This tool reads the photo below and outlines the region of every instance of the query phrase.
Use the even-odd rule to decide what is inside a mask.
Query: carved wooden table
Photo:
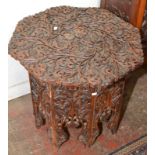
[[[100,125],[103,121],[107,123],[107,126],[114,134],[117,130],[121,114],[122,98],[125,80],[124,80],[127,74],[134,70],[143,63],[143,55],[139,30],[108,11],[103,9],[95,8],[82,8],[66,7],[65,6],[52,8],[32,16],[25,18],[19,22],[9,44],[9,54],[20,62],[29,72],[32,98],[36,127],[40,127],[46,123],[49,132],[52,138],[52,143],[59,147],[64,142],[69,138],[68,127],[82,127],[81,132],[78,139],[87,145],[91,145],[101,132]]]

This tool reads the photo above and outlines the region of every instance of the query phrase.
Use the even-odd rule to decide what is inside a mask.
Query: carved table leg
[[[122,113],[122,108],[123,104],[122,99],[123,99],[123,95],[125,80],[123,81],[121,81],[112,86],[110,89],[111,102],[112,106],[112,115],[110,119],[107,124],[107,126],[111,131],[113,134],[116,133],[121,119]]]
[[[78,138],[82,143],[89,147],[92,145],[98,136],[100,132],[99,131],[98,125],[97,121],[93,121],[93,122],[88,120],[88,123],[84,124],[83,124],[82,128],[81,133]]]
[[[55,110],[53,104],[53,97],[51,96],[49,96],[50,100],[48,104],[47,102],[45,105],[44,111],[45,109],[45,115],[47,128],[48,136],[52,143],[52,146],[56,146],[54,147],[59,148],[62,144],[64,142],[68,139],[68,135],[66,131],[65,130],[64,124],[60,124],[60,123],[56,121],[55,114]]]
[[[56,113],[57,111],[55,104],[55,89],[54,91],[50,84],[48,85],[49,89],[49,93],[50,103],[50,107],[51,111],[50,109],[51,116],[50,120],[52,121],[46,123],[50,123],[51,134],[52,140],[52,145],[57,147],[58,148],[68,139],[68,135],[66,131],[65,132],[65,127],[63,121],[62,123],[57,120],[59,119],[55,117],[57,117]],[[59,103],[60,105],[62,104],[60,103]]]
[[[100,132],[98,126],[98,118],[94,117],[96,116],[96,109],[95,111],[97,97],[96,95],[92,95],[91,98],[91,108],[90,115],[89,126],[88,131],[89,135],[87,136],[89,136],[88,141],[88,146],[92,145],[99,134]]]
[[[48,127],[48,131],[50,135],[49,135],[52,141],[52,145],[56,147],[56,148],[60,148],[60,147],[65,141],[69,139],[69,136],[66,130],[65,131],[65,127],[61,126],[61,127],[56,124],[54,126],[54,122],[53,125],[52,123],[49,129]]]
[[[81,141],[83,144],[87,145],[88,143],[88,138],[89,136],[88,135],[87,122],[84,122],[82,125],[82,129],[80,134],[78,138],[80,142]]]
[[[29,74],[29,78],[31,90],[32,101],[33,107],[33,113],[35,117],[35,123],[37,128],[41,127],[44,123],[44,120],[43,115],[39,109],[40,104],[41,100],[41,95],[42,89],[38,82],[33,76]]]
[[[122,103],[122,99],[124,87],[124,81],[121,81],[106,89],[102,89],[97,92],[92,94],[95,91],[89,87],[83,88],[84,87],[78,88],[73,88],[75,87],[68,88],[64,86],[60,85],[52,85],[49,83],[42,83],[31,75],[29,75],[30,81],[32,100],[35,119],[36,127],[38,128],[46,122],[49,137],[52,141],[52,146],[56,146],[58,149],[63,143],[69,139],[68,127],[82,127],[81,133],[78,138],[86,145],[91,146],[102,131],[99,125],[101,125],[102,121],[107,121],[107,127],[114,133],[116,132],[118,127],[121,116]]]

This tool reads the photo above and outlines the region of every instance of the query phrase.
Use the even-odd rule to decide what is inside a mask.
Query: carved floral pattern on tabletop
[[[19,22],[9,44],[9,54],[16,59],[33,75],[42,81],[55,82],[67,85],[89,85],[93,87],[100,86],[106,87],[110,84],[124,77],[128,73],[143,63],[143,55],[139,30],[108,11],[103,9],[95,8],[81,8],[61,6],[48,9],[33,16],[30,16],[25,18]]]
[[[87,145],[92,145],[101,132],[99,125],[102,121],[106,121],[107,126],[114,134],[117,130],[121,116],[123,90],[124,90],[124,76],[143,63],[143,55],[140,34],[138,29],[106,10],[97,8],[79,8],[62,6],[60,7],[50,8],[43,12],[25,18],[19,22],[9,44],[9,54],[20,62],[29,72],[32,100],[36,126],[38,128],[45,124],[47,125],[48,133],[52,139],[52,143],[59,147],[67,140],[69,139],[68,127],[82,127],[81,132],[78,139]]]

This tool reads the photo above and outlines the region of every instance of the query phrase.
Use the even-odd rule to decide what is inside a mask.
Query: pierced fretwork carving
[[[81,8],[62,6],[48,9],[33,16],[25,18],[18,23],[15,31],[10,41],[8,50],[10,55],[19,61],[28,71],[30,75],[30,81],[32,98],[36,127],[38,128],[45,124],[47,127],[49,136],[52,140],[53,144],[59,147],[70,138],[68,127],[82,127],[81,132],[78,139],[87,145],[93,144],[96,138],[100,135],[101,131],[100,126],[104,120],[107,124],[108,128],[113,132],[117,130],[120,118],[120,114],[122,105],[121,100],[123,92],[124,81],[119,81],[124,78],[124,77],[143,63],[143,55],[142,46],[140,40],[140,34],[138,29],[127,23],[106,9],[92,8]],[[112,5],[112,9],[117,12],[120,10],[119,14],[126,17],[129,13],[129,9],[126,9],[130,1],[128,0],[108,0],[107,6],[120,2],[116,5]]]
[[[90,87],[67,87],[62,85],[56,84],[55,85],[47,83],[41,82],[31,75],[30,74],[30,79],[32,99],[36,123],[36,127],[40,127],[42,125],[46,123],[47,128],[49,136],[52,140],[52,143],[59,147],[66,141],[69,139],[69,135],[68,128],[71,127],[82,127],[81,132],[78,138],[80,141],[89,146],[93,144],[97,137],[100,135],[101,131],[99,124],[102,124],[103,121],[107,122],[107,126],[111,129],[112,132],[116,132],[119,122],[122,104],[121,100],[123,92],[124,85],[124,81],[117,82],[117,83],[110,87],[105,89],[101,89],[97,90],[97,91]],[[96,91],[94,95],[92,94]]]

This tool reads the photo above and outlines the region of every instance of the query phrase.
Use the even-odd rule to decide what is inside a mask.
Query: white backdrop
[[[24,17],[35,14],[36,13],[44,10],[51,7],[56,6],[64,5],[82,7],[99,7],[100,3],[100,0],[24,0],[26,1],[18,0],[13,0],[12,2],[11,0],[7,6],[8,10],[5,11],[8,11],[9,9],[9,14],[5,14],[9,17],[3,16],[5,17],[7,21],[8,34],[7,38],[9,43],[10,37],[11,37],[14,30],[18,21],[22,19]],[[30,90],[28,80],[28,76],[26,71],[19,63],[9,56],[8,57],[8,68],[9,66],[8,73],[8,99],[10,100],[15,98],[26,94],[30,92]]]

